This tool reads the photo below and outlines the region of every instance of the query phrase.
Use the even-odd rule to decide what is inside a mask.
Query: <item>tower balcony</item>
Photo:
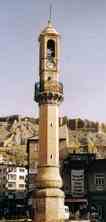
[[[63,99],[63,84],[59,82],[55,81],[47,80],[49,81],[43,81],[35,83],[35,98],[34,96],[35,101],[41,103],[45,101],[46,102],[52,103],[54,101],[55,103],[57,99],[58,100],[62,101]]]

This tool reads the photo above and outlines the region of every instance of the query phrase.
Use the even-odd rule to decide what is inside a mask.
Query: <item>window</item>
[[[24,176],[19,176],[19,179],[24,180]]]
[[[20,189],[21,188],[24,188],[24,184],[19,184]]]
[[[86,147],[80,147],[80,153],[88,153],[88,148]]]
[[[16,180],[16,175],[14,174],[9,174],[8,177],[9,180]]]
[[[12,171],[15,172],[16,172],[16,168],[13,168]]]
[[[48,79],[49,82],[51,80],[51,76],[49,76]]]
[[[95,179],[96,190],[100,191],[104,189],[104,174],[96,174]]]
[[[12,182],[14,183],[10,182],[8,184],[8,188],[15,188],[16,187],[16,183]]]
[[[103,206],[99,206],[97,208],[98,214],[98,218],[101,222],[104,218],[104,210]]]
[[[3,188],[5,188],[5,184],[3,184]]]
[[[75,170],[77,169],[72,169],[71,172],[71,190],[72,196],[82,196],[84,193],[84,170],[83,169]]]
[[[26,170],[24,168],[20,168],[19,170],[20,172],[24,172]]]
[[[4,167],[3,172],[4,173],[6,173],[6,169]]]

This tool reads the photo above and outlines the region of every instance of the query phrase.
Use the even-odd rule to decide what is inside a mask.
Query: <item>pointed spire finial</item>
[[[52,4],[50,4],[49,9],[49,16],[48,23],[51,23],[52,15]]]

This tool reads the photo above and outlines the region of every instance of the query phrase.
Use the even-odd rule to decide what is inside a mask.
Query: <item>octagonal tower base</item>
[[[36,195],[35,204],[35,214],[33,220],[33,222],[63,222],[64,220],[64,207],[63,209],[64,203],[64,193],[60,189],[54,188],[56,189],[49,188],[45,188],[47,189],[44,189],[37,191]]]

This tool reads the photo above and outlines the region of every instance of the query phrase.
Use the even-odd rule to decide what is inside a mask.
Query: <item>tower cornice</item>
[[[52,21],[48,21],[48,25],[42,30],[39,36],[39,41],[40,39],[40,38],[46,36],[50,35],[55,36],[59,36],[60,38],[60,33],[56,31],[56,30],[52,23],[50,22]]]

